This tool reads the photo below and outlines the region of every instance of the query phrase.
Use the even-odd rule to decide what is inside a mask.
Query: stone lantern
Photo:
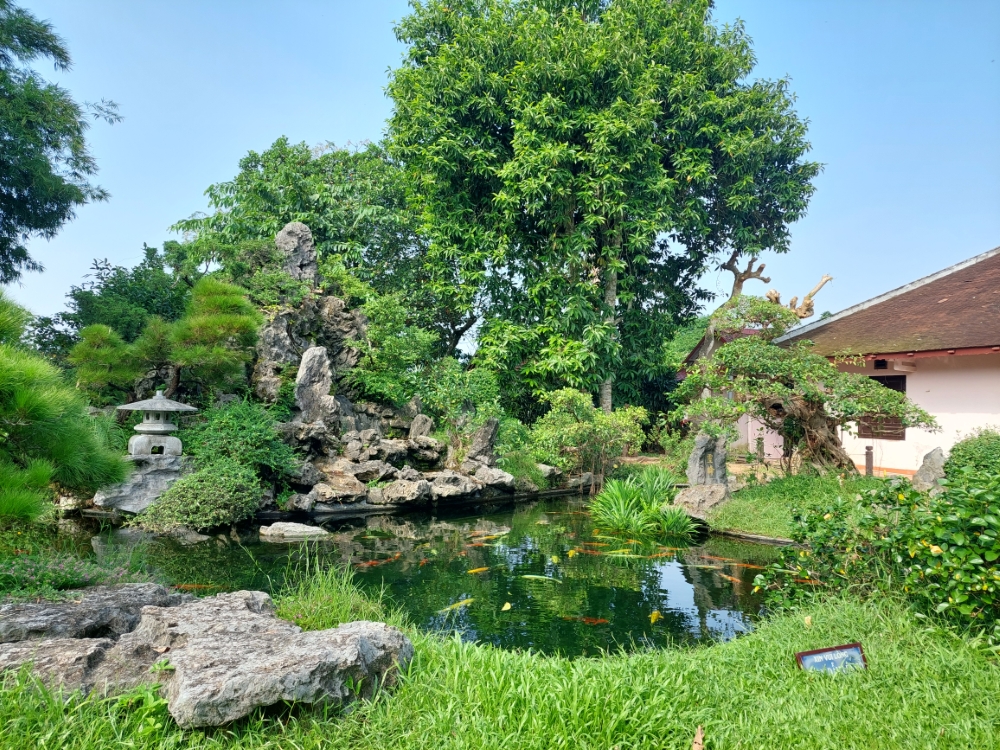
[[[180,456],[182,452],[182,444],[180,439],[170,434],[179,428],[171,420],[174,414],[185,412],[196,412],[196,408],[164,397],[163,392],[158,390],[153,398],[116,407],[120,411],[143,411],[143,419],[134,429],[138,434],[131,437],[128,445],[129,455],[134,456],[148,456],[153,455]]]

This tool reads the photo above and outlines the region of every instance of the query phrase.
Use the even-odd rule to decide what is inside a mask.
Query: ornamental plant
[[[950,622],[985,633],[994,644],[1000,644],[1000,541],[1000,475],[968,468],[948,481],[944,492],[933,498],[914,490],[905,480],[890,480],[854,499],[842,498],[796,513],[797,530],[792,538],[808,546],[803,549],[784,551],[781,562],[755,580],[756,586],[768,589],[775,601],[788,604],[811,592],[850,588],[862,594],[902,589],[922,614],[937,613]]]

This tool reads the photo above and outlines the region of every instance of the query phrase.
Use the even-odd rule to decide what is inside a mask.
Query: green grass
[[[505,651],[412,632],[417,655],[401,687],[347,714],[308,708],[266,711],[220,730],[182,732],[173,725],[162,702],[149,691],[114,699],[74,698],[66,702],[34,686],[26,676],[8,676],[6,689],[0,691],[0,748],[330,748],[416,750],[671,748],[689,749],[697,726],[705,726],[707,748],[829,749],[924,748],[992,748],[1000,746],[1000,669],[981,652],[953,636],[930,631],[893,599],[865,603],[852,599],[835,599],[765,621],[755,632],[725,644],[688,650],[663,650],[574,661]],[[357,617],[399,617],[383,611],[383,603],[361,596],[344,574],[333,572],[302,578],[279,603],[279,610],[308,628],[326,627]],[[796,667],[793,652],[857,640],[864,642],[870,670],[837,676],[804,673]]]
[[[805,476],[800,475],[775,479],[765,484],[748,486],[736,492],[730,500],[710,513],[708,521],[712,528],[790,539],[793,529],[792,509],[807,507],[838,495],[848,498],[876,486],[882,480],[862,477],[849,478],[841,481],[835,476],[827,477]]]

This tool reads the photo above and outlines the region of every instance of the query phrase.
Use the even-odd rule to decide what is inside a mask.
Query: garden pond
[[[684,546],[645,542],[596,528],[580,499],[551,499],[477,514],[377,516],[328,524],[329,539],[307,544],[260,543],[253,527],[189,546],[164,538],[145,539],[126,530],[106,530],[90,540],[98,556],[137,555],[157,579],[199,595],[247,588],[279,593],[284,582],[312,564],[351,566],[361,587],[373,591],[384,588],[391,602],[404,610],[412,622],[427,631],[458,632],[465,639],[508,648],[576,656],[726,640],[749,630],[762,607],[761,597],[752,593],[754,575],[779,555],[776,548],[712,537]]]

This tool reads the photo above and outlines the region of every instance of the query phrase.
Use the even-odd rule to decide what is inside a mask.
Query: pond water
[[[411,621],[427,631],[459,632],[465,639],[513,648],[575,656],[729,639],[750,629],[762,603],[752,592],[754,575],[777,556],[775,548],[711,538],[683,548],[641,542],[595,528],[581,501],[562,499],[517,506],[479,515],[438,515],[378,516],[330,525],[331,539],[306,546],[261,543],[251,529],[241,539],[232,534],[186,548],[169,539],[142,542],[140,552],[160,579],[201,595],[249,587],[277,593],[288,575],[301,567],[307,555],[326,564],[351,565],[364,589],[385,588],[392,602],[404,609]],[[100,556],[138,542],[127,534],[113,532],[94,537],[93,545]]]

